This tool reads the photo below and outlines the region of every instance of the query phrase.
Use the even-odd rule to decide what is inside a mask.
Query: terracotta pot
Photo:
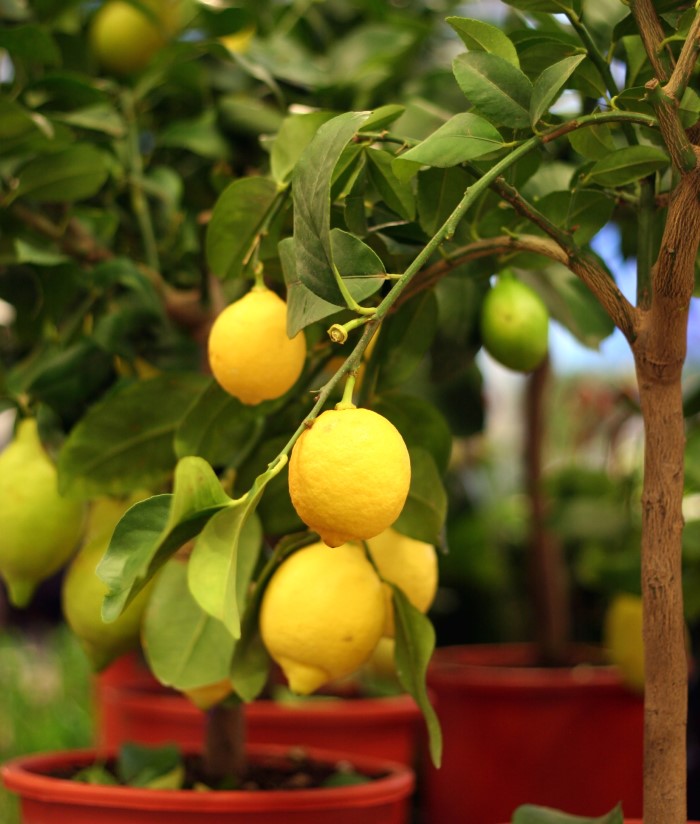
[[[271,701],[255,701],[245,707],[247,741],[252,744],[267,743],[333,749],[356,755],[369,755],[411,765],[415,762],[422,722],[420,711],[410,695],[377,698],[342,698],[303,701],[292,704],[282,704]],[[109,669],[99,680],[97,695],[98,717],[98,748],[115,749],[126,740],[149,744],[173,742],[189,749],[199,749],[203,741],[205,714],[180,694],[163,688],[144,667],[132,660],[120,662],[118,670]]]
[[[440,770],[433,769],[426,758],[423,777],[426,820],[429,824],[454,821],[489,824],[507,821],[518,806],[527,803],[564,809],[575,815],[599,816],[621,802],[625,811],[634,816],[641,816],[643,772],[643,698],[627,690],[613,667],[582,665],[569,668],[533,668],[535,649],[530,645],[476,645],[438,648],[429,667],[428,684],[434,695],[444,737],[443,763]]]
[[[364,784],[333,788],[268,791],[226,791],[206,792],[187,790],[180,791],[89,785],[54,776],[70,774],[72,770],[87,766],[95,760],[94,751],[68,751],[56,753],[27,756],[9,761],[0,768],[0,774],[7,789],[20,796],[23,824],[161,824],[319,824],[406,824],[409,818],[411,793],[414,787],[414,774],[407,766],[377,759],[352,758],[357,770],[382,777]],[[251,758],[285,754],[285,747],[260,746],[250,749]],[[348,759],[344,754],[308,750],[309,755],[325,763]]]

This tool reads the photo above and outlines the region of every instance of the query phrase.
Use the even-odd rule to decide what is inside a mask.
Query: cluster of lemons
[[[390,528],[402,511],[409,490],[411,469],[408,451],[400,433],[388,419],[368,409],[341,404],[320,414],[294,443],[289,464],[289,494],[300,519],[322,539],[292,554],[276,570],[266,588],[260,611],[260,633],[270,654],[284,672],[293,691],[307,695],[329,682],[352,674],[370,658],[383,637],[394,636],[391,583],[400,587],[417,608],[427,612],[437,589],[437,558],[434,546],[410,538]],[[208,346],[209,365],[215,378],[226,391],[248,405],[279,397],[291,389],[300,378],[307,354],[303,332],[289,339],[286,332],[287,304],[273,291],[259,285],[221,312],[211,328]]]

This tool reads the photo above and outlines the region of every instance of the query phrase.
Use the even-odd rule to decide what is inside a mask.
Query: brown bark
[[[206,721],[204,749],[204,767],[207,778],[214,783],[224,780],[243,776],[246,767],[244,706],[241,702],[216,705],[207,712]]]
[[[660,254],[652,275],[652,303],[649,310],[639,315],[638,334],[633,346],[645,433],[644,481],[642,499],[642,590],[644,606],[645,683],[645,727],[644,824],[686,824],[686,765],[687,671],[681,571],[682,506],[685,438],[681,386],[681,375],[686,353],[687,321],[694,276],[694,263],[700,236],[700,177],[695,171],[681,179],[672,195]]]
[[[529,377],[526,399],[525,458],[526,484],[530,506],[530,540],[529,555],[536,642],[540,659],[538,663],[544,666],[564,666],[570,663],[570,612],[568,578],[560,544],[547,526],[547,501],[542,481],[542,470],[547,410],[547,395],[550,373],[549,362],[547,358]]]

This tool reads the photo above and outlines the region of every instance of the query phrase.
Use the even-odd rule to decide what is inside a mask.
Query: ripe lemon
[[[232,684],[227,678],[218,682],[198,687],[194,687],[183,691],[189,700],[200,710],[204,711],[208,710],[229,696],[233,690]]]
[[[108,71],[120,75],[128,75],[143,69],[180,26],[180,10],[181,0],[141,0],[154,14],[154,20],[132,5],[122,0],[109,0],[95,13],[88,35],[91,48],[100,65]]]
[[[516,371],[528,372],[536,368],[544,359],[548,350],[548,333],[549,315],[545,304],[536,292],[525,284],[511,277],[501,277],[493,288],[487,293],[482,305],[480,320],[482,343],[492,357],[506,367]]]
[[[153,584],[148,583],[114,622],[104,623],[101,616],[102,602],[108,590],[107,585],[96,575],[96,567],[106,551],[116,524],[124,513],[138,498],[123,500],[106,498],[95,501],[91,506],[84,544],[69,564],[62,586],[62,610],[66,622],[78,639],[95,671],[100,671],[117,658],[128,651],[137,648],[140,637],[141,621]]]
[[[642,598],[631,594],[623,593],[615,596],[608,606],[604,619],[603,638],[609,659],[619,670],[622,678],[632,689],[642,692],[644,688],[644,649],[642,631]]]
[[[0,575],[6,580],[10,602],[16,606],[23,607],[29,603],[38,584],[59,570],[69,559],[77,547],[83,531],[85,507],[82,501],[70,500],[61,496],[57,488],[57,472],[54,464],[44,449],[39,438],[36,419],[24,419],[19,424],[14,438],[0,455]]]
[[[398,586],[416,608],[425,613],[432,603],[437,589],[438,577],[437,553],[433,545],[410,538],[392,529],[388,529],[368,541],[369,550],[382,578]],[[394,622],[391,587],[384,583],[387,610],[384,635],[394,637]]]
[[[303,332],[290,339],[286,332],[286,303],[271,290],[254,288],[242,298],[226,307],[217,317],[210,332],[208,344],[209,365],[215,378],[222,388],[245,403],[251,405],[280,397],[292,387],[301,374],[306,356],[306,345]]]
[[[411,471],[409,453],[400,433],[386,418],[370,410],[362,408],[325,410],[297,440],[292,450],[289,467],[289,489],[292,502],[300,518],[330,546],[336,547],[348,541],[369,539],[383,531],[397,519],[404,505],[409,490]]]
[[[384,625],[385,603],[381,582],[360,545],[347,545],[331,548],[322,543],[315,543],[298,551],[285,560],[272,576],[263,597],[260,613],[260,630],[263,641],[270,655],[283,669],[292,692],[308,694],[329,682],[346,676],[357,670],[372,653],[380,639]]]

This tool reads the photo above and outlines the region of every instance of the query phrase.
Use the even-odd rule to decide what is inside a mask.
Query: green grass
[[[0,630],[0,763],[14,756],[36,752],[84,747],[92,744],[94,727],[89,664],[75,638],[64,625],[42,631],[22,632],[18,630]],[[0,787],[0,820],[5,824],[16,824],[20,821],[17,800]]]

